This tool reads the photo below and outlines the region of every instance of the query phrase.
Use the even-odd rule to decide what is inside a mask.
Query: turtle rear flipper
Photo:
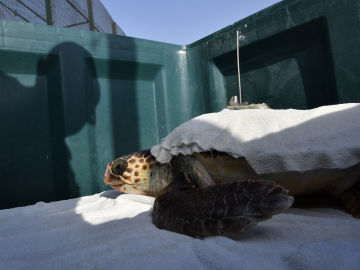
[[[285,210],[291,206],[293,202],[293,197],[286,194],[289,193],[280,186],[268,181],[255,181],[248,180],[235,182],[228,184],[219,184],[203,189],[191,189],[185,190],[171,189],[156,198],[152,215],[154,224],[159,228],[188,235],[194,237],[201,237],[217,235],[221,235],[227,233],[239,233],[253,226],[258,222],[271,218],[271,216],[279,213]]]

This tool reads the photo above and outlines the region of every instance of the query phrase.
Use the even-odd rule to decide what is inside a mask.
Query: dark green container
[[[30,204],[40,201],[53,201],[97,193],[105,189],[102,179],[106,163],[120,155],[149,147],[157,143],[178,125],[198,114],[222,110],[231,96],[237,94],[236,43],[236,29],[241,32],[240,55],[244,99],[249,102],[266,102],[273,108],[290,108],[306,109],[328,104],[360,101],[360,23],[357,12],[360,8],[360,2],[356,0],[295,0],[281,2],[187,46],[182,46],[132,38],[85,31],[9,21],[0,21],[0,177],[1,184],[0,209]]]

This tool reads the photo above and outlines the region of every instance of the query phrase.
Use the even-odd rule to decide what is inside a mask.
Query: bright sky
[[[239,20],[278,2],[280,0],[186,0],[178,1],[164,0],[128,0],[124,1],[114,0],[101,0],[116,23],[123,29],[127,36],[136,37],[182,45],[186,45],[198,40]]]

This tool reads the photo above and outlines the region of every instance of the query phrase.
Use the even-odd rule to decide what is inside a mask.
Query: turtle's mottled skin
[[[358,194],[360,194],[360,177],[360,164],[344,170],[317,170],[303,173],[291,172],[257,175],[244,158],[236,158],[217,151],[198,153],[188,156],[184,155],[174,156],[170,164],[159,164],[148,150],[138,152],[120,157],[107,165],[104,178],[105,183],[122,192],[147,195],[156,197],[152,214],[154,224],[160,228],[196,237],[201,237],[231,233],[239,233],[266,219],[287,209],[293,204],[294,198],[292,197],[325,192],[337,194],[344,203],[347,210],[355,216],[360,216],[360,200]]]
[[[154,165],[154,158],[151,154],[149,150],[137,152],[127,155],[121,157],[108,164],[105,173],[104,180],[105,184],[109,184],[116,190],[127,193],[139,194],[148,195],[153,195],[148,189],[150,178],[151,172]]]

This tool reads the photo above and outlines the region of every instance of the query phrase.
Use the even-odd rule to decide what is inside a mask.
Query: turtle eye
[[[113,162],[111,166],[111,170],[113,174],[118,175],[122,175],[123,173],[126,169],[128,164],[127,165],[127,161],[120,158],[119,158],[114,161]]]

